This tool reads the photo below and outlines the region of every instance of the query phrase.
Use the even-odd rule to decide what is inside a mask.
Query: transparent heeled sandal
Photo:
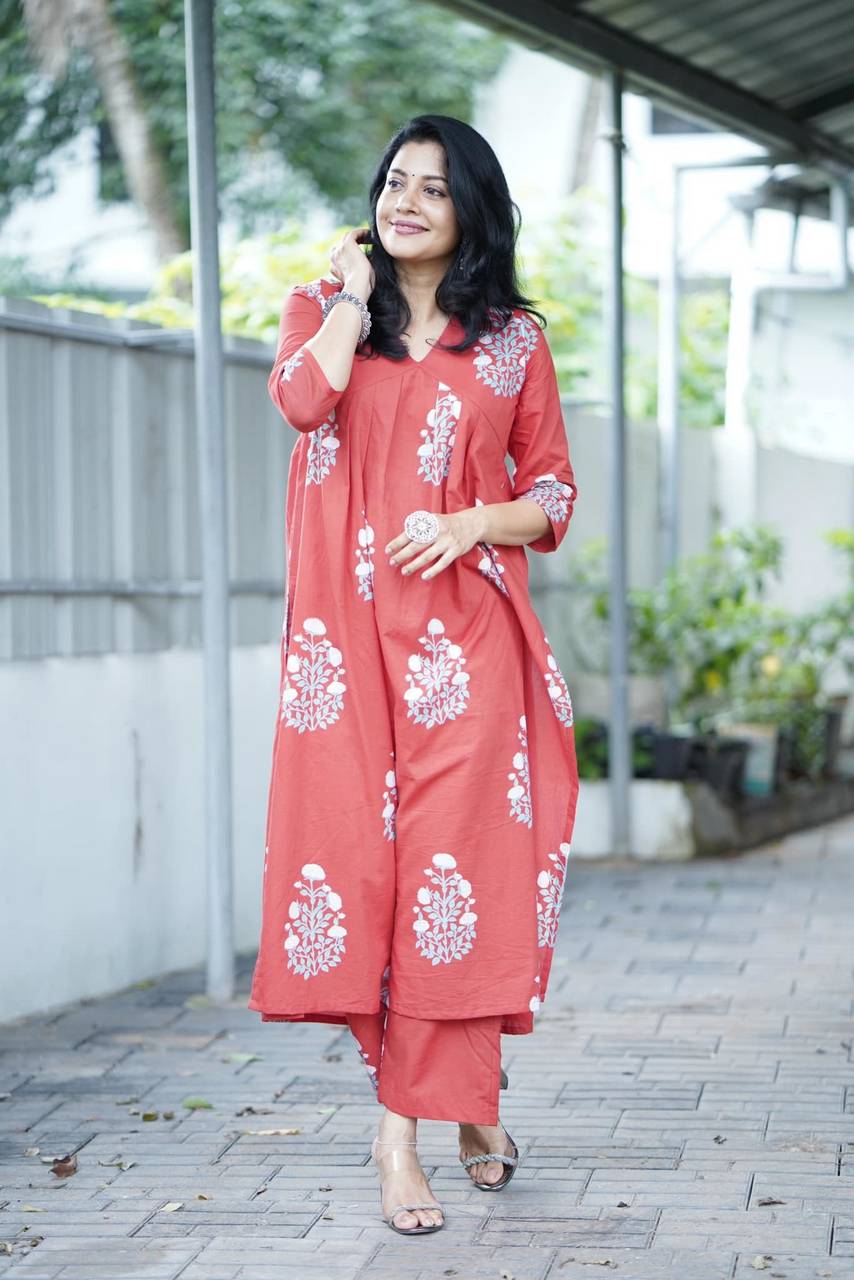
[[[473,1156],[459,1160],[467,1171],[479,1164],[494,1161],[503,1163],[506,1167],[501,1178],[495,1183],[479,1182],[469,1174],[471,1180],[478,1189],[486,1191],[496,1191],[500,1190],[509,1183],[520,1161],[519,1149],[512,1137],[502,1124],[502,1128],[513,1149],[513,1155],[502,1153],[489,1153]],[[506,1072],[502,1065],[500,1071],[500,1089],[505,1090],[509,1087],[509,1080]]]
[[[383,1214],[384,1221],[394,1230],[400,1234],[409,1235],[433,1233],[443,1228],[445,1224],[444,1208],[437,1202],[429,1204],[398,1204],[387,1215]],[[383,1176],[393,1172],[405,1170],[410,1171],[418,1167],[417,1157],[405,1148],[415,1148],[416,1141],[390,1141],[386,1142],[375,1136],[371,1146],[371,1154],[378,1168],[382,1188]],[[439,1211],[442,1215],[442,1222],[430,1225],[419,1225],[407,1228],[397,1226],[393,1220],[401,1212],[412,1212],[418,1209]],[[383,1146],[393,1148],[380,1155],[377,1148]]]

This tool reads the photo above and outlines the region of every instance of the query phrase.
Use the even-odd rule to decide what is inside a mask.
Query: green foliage
[[[61,80],[53,83],[36,74],[23,21],[21,0],[0,0],[0,221],[8,216],[19,192],[34,196],[48,196],[54,189],[51,163],[54,153],[73,138],[91,118],[98,98],[91,79],[82,66],[76,65]]]
[[[359,222],[364,216],[368,183],[380,151],[397,128],[411,116],[428,110],[469,119],[476,87],[495,73],[506,55],[506,42],[429,4],[402,5],[393,0],[300,0],[223,0],[215,6],[219,168],[223,211],[236,216],[245,232],[280,226],[284,218],[301,216],[322,197],[344,223]],[[109,124],[88,51],[74,48],[63,83],[47,84],[28,51],[19,0],[0,0],[0,183],[0,200],[39,191],[56,148],[86,125]],[[153,139],[165,168],[177,221],[189,238],[183,0],[110,0],[110,12],[125,43]],[[120,190],[110,169],[109,144],[102,190]]]
[[[652,589],[633,589],[627,594],[631,672],[653,674],[672,671],[678,691],[673,713],[700,731],[712,728],[722,719],[746,719],[785,724],[827,704],[822,694],[822,675],[836,658],[854,675],[854,537],[849,530],[832,530],[826,537],[847,561],[849,584],[845,591],[814,608],[797,614],[770,605],[765,598],[769,578],[780,574],[783,541],[774,531],[761,526],[716,534],[707,554],[683,559]],[[584,602],[577,619],[576,644],[592,670],[602,670],[601,654],[608,653],[606,628],[610,614],[605,540],[590,541],[574,559],[572,574]]]
[[[602,345],[602,259],[583,239],[581,227],[588,205],[599,200],[595,193],[585,192],[564,198],[553,217],[528,223],[523,217],[518,252],[523,291],[531,296],[548,321],[548,343],[553,356],[561,390],[564,394],[597,395]]]
[[[680,421],[684,427],[711,428],[721,425],[724,418],[725,380],[729,315],[729,294],[725,288],[684,293],[680,301]],[[644,320],[653,333],[657,318],[657,289],[653,282],[630,277],[626,280],[626,304],[629,321],[629,339],[627,345],[626,405],[629,418],[634,421],[655,421],[658,410],[657,352],[644,349],[632,340],[632,321]]]

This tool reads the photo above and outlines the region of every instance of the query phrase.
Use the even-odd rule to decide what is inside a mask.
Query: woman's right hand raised
[[[346,233],[330,252],[331,273],[350,291],[355,293],[367,303],[375,285],[375,271],[368,256],[359,245],[370,242],[370,230],[366,228],[354,228]]]

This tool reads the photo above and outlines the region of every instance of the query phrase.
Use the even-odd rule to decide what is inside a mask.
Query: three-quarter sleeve
[[[547,552],[556,550],[566,533],[577,493],[574,475],[569,456],[567,438],[553,358],[542,331],[538,329],[537,340],[529,357],[508,442],[508,451],[515,465],[512,486],[512,499],[525,498],[535,501],[547,514],[550,527],[543,536],[527,544],[531,550]]]
[[[298,431],[309,432],[321,426],[344,392],[332,387],[312,351],[303,345],[320,329],[323,322],[321,304],[316,294],[297,284],[288,295],[283,306],[279,324],[277,355],[267,383],[270,396],[288,423]]]

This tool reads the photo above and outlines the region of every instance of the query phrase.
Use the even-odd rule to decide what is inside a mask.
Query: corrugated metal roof
[[[443,0],[447,7],[528,45],[596,71],[610,65],[623,69],[627,88],[750,137],[802,160],[814,160],[849,178],[854,174],[854,0],[712,0],[553,0]]]

